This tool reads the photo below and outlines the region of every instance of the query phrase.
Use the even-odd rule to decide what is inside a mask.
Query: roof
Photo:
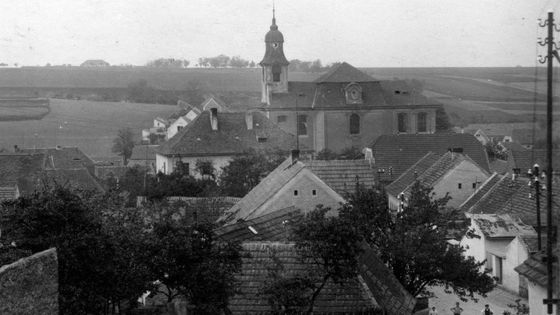
[[[30,148],[20,149],[21,152],[32,154],[41,153],[47,155],[47,167],[55,169],[65,169],[88,168],[93,172],[94,162],[77,147],[58,147],[54,148]]]
[[[301,211],[294,207],[288,207],[256,218],[245,221],[241,221],[233,224],[217,228],[214,232],[219,239],[230,241],[239,241],[243,242],[250,241],[287,241],[289,238],[289,227],[288,223],[297,221],[304,215]]]
[[[536,231],[530,226],[518,220],[512,219],[512,217],[507,214],[476,214],[472,215],[471,219],[480,229],[485,236],[489,238],[514,238],[520,235],[536,235]]]
[[[3,200],[8,200],[17,198],[18,191],[17,184],[12,184],[14,185],[10,185],[0,186],[0,202],[5,201]]]
[[[362,82],[373,82],[378,81],[367,74],[357,69],[346,62],[343,62],[336,65],[324,74],[317,78],[314,82],[317,83],[339,83]]]
[[[518,236],[518,238],[521,242],[527,249],[528,253],[536,253],[538,250],[538,235],[536,234],[534,235],[522,235]],[[541,233],[541,246],[543,246],[544,247],[547,241],[547,237],[546,233]]]
[[[500,145],[509,151],[528,151],[528,149],[526,148],[514,139],[514,141],[508,142],[501,142]]]
[[[242,244],[242,263],[241,272],[236,276],[239,283],[238,290],[234,296],[230,298],[228,307],[233,314],[262,314],[272,311],[266,295],[262,294],[265,284],[270,281],[270,269],[279,264],[285,268],[283,272],[285,276],[293,276],[306,273],[318,267],[309,260],[303,260],[296,249],[295,244],[289,243],[265,242],[248,242]],[[369,288],[362,284],[357,278],[345,282],[341,285],[336,285],[330,280],[321,291],[316,300],[313,312],[320,313],[351,312],[370,311],[378,306]]]
[[[546,287],[548,279],[547,272],[547,265],[543,263],[543,259],[546,255],[544,251],[532,255],[520,265],[514,268],[520,275],[524,276],[529,280],[538,284],[543,287]],[[560,253],[559,248],[554,248],[553,255],[557,257]],[[553,265],[554,270],[558,270],[558,262],[554,262]],[[555,281],[556,277],[553,272],[553,281]]]
[[[495,159],[491,161],[489,165],[492,172],[495,172],[500,174],[504,174],[511,170],[510,168],[510,164],[506,161],[498,159]]]
[[[295,137],[287,133],[271,122],[262,114],[258,112],[253,113],[253,130],[248,130],[245,120],[245,113],[228,113],[222,112],[218,113],[218,130],[212,130],[210,122],[210,112],[205,111],[172,138],[161,145],[156,151],[159,154],[170,156],[226,156],[243,154],[250,150],[264,151],[269,150],[280,150],[287,151],[295,147],[296,141]]]
[[[362,160],[299,160],[293,164],[289,157],[266,177],[234,206],[225,213],[219,220],[228,224],[241,220],[247,220],[252,219],[261,214],[255,212],[267,201],[275,196],[279,191],[302,171],[306,169],[310,170],[316,177],[340,195],[341,197],[355,189],[357,181],[367,186],[374,186],[374,175],[368,161]]]
[[[532,226],[537,226],[536,209],[536,203],[534,197],[534,188],[528,187],[528,179],[520,178],[512,179],[512,176],[507,174],[503,176],[495,174],[478,190],[460,206],[460,210],[474,214],[507,214],[515,219],[519,219],[523,222]],[[546,227],[545,195],[544,191],[541,196],[541,225]],[[560,203],[560,188],[556,184],[553,188],[553,206],[557,208]],[[553,211],[553,222],[556,222],[557,211]]]
[[[512,124],[502,123],[491,123],[487,124],[469,124],[464,128],[465,132],[472,134],[476,133],[479,130],[483,131],[486,136],[491,137],[497,137],[512,136],[513,131],[514,127]]]
[[[156,150],[158,147],[158,145],[136,145],[138,146],[134,146],[132,152],[131,156],[128,160],[155,160],[156,158]]]
[[[450,133],[437,133],[433,134],[415,134],[383,135],[377,138],[372,147],[376,168],[380,168],[385,170],[380,179],[386,181],[391,181],[397,178],[408,169],[429,152],[442,155],[450,149],[463,148],[463,154],[467,155],[483,169],[489,172],[489,164],[487,155],[485,150],[481,143],[472,135],[468,134]]]
[[[12,186],[16,183],[18,183],[22,180],[30,177],[44,170],[46,162],[45,163],[46,158],[44,154],[11,153],[0,153],[0,186]],[[24,189],[27,187],[20,187],[20,189]]]
[[[523,151],[515,150],[510,153],[512,157],[513,163],[515,168],[520,168],[521,172],[524,173],[528,170],[533,168],[534,164],[539,164],[541,170],[546,170],[547,162],[547,154],[545,149],[535,149],[531,150],[527,150]],[[560,150],[553,150],[552,154],[553,170],[560,170]]]
[[[43,173],[49,180],[55,181],[59,184],[63,185],[67,185],[74,189],[87,190],[89,191],[104,192],[104,190],[100,183],[89,173],[87,169],[82,168],[80,169],[60,169],[48,170]]]

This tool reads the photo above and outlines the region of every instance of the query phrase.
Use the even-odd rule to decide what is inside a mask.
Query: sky
[[[548,9],[560,16],[560,1],[554,0],[288,0],[275,0],[277,24],[285,39],[284,49],[287,59],[313,60],[320,59],[325,63],[345,61],[357,67],[445,67],[534,66],[537,54],[545,53],[544,48],[536,48],[536,38],[546,34],[537,28],[537,18],[546,18]],[[142,65],[151,60],[162,57],[187,59],[194,65],[199,58],[225,54],[259,62],[264,54],[264,37],[271,23],[272,0],[34,0],[0,1],[0,62],[24,65],[67,64],[78,65],[88,59],[102,59],[112,64]]]

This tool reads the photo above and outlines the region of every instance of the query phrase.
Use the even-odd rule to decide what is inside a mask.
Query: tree
[[[128,163],[128,159],[131,157],[134,146],[133,134],[131,128],[123,128],[119,129],[117,137],[114,139],[113,143],[112,152],[116,153],[122,157],[125,165]]]
[[[231,160],[228,165],[222,168],[219,180],[220,187],[225,195],[237,197],[243,197],[284,160],[285,155],[281,152],[269,153],[271,154],[254,152],[249,152],[245,155],[237,157]]]
[[[463,218],[461,213],[445,208],[449,197],[435,199],[431,188],[415,183],[411,190],[410,196],[401,212],[393,213],[388,209],[386,196],[383,191],[359,188],[356,193],[348,196],[348,203],[344,205],[340,212],[340,217],[350,225],[355,226],[370,245],[378,250],[379,257],[385,262],[408,292],[415,296],[428,292],[427,287],[435,285],[444,285],[463,300],[471,299],[476,300],[474,293],[484,295],[495,287],[495,283],[487,270],[481,272],[484,262],[476,262],[473,257],[464,257],[465,249],[458,245],[450,245],[447,241],[450,232]],[[469,230],[468,235],[472,237],[478,237]]]
[[[245,68],[249,66],[249,61],[242,58],[238,56],[233,56],[235,57],[232,57],[229,63],[231,67],[238,68]]]
[[[357,229],[336,217],[326,215],[330,209],[319,205],[316,209],[308,214],[300,221],[293,226],[292,231],[298,253],[302,261],[312,266],[306,272],[290,277],[278,276],[283,267],[277,267],[271,271],[274,280],[265,287],[264,292],[269,295],[269,302],[273,307],[279,306],[296,311],[301,311],[305,309],[306,314],[312,314],[316,299],[329,281],[339,285],[358,276],[358,259],[363,250],[360,244],[362,239]]]
[[[452,126],[449,120],[449,118],[444,108],[439,108],[437,109],[436,110],[436,130],[437,132],[442,131],[446,131],[450,130]]]
[[[160,58],[148,62],[146,65],[147,67],[162,68],[186,68],[191,63],[187,60],[178,59],[170,58]]]

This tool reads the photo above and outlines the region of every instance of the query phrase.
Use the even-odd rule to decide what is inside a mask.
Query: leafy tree
[[[449,131],[452,127],[451,123],[450,122],[449,117],[446,112],[444,108],[438,108],[436,111],[436,132],[445,131]]]
[[[134,146],[134,138],[132,130],[129,128],[123,128],[119,129],[117,137],[114,139],[113,143],[112,152],[116,153],[123,157],[124,162],[125,166],[128,162],[128,159],[131,157]]]
[[[379,257],[385,262],[408,292],[415,296],[427,292],[427,287],[435,285],[443,285],[464,300],[468,298],[475,300],[474,293],[483,295],[492,290],[495,284],[488,271],[480,271],[485,262],[478,262],[472,257],[464,257],[465,249],[458,245],[450,245],[447,241],[451,229],[455,227],[455,222],[462,219],[462,214],[454,210],[445,209],[449,197],[435,199],[432,189],[417,183],[411,188],[411,194],[402,212],[391,213],[387,205],[387,199],[384,191],[367,190],[359,186],[356,193],[348,196],[348,203],[344,205],[340,212],[341,219],[351,226],[355,226],[370,245],[378,250]],[[471,233],[467,235],[477,236]]]
[[[297,251],[303,262],[308,263],[312,266],[306,272],[290,277],[281,276],[282,267],[278,260],[275,261],[276,266],[268,272],[274,281],[268,283],[264,290],[269,297],[269,303],[275,308],[281,307],[295,311],[304,311],[308,314],[312,314],[315,302],[325,285],[330,281],[340,285],[358,275],[358,258],[362,251],[361,243],[362,239],[357,229],[336,217],[326,215],[330,209],[319,205],[316,209],[308,214],[292,227],[292,236],[295,241]]]
[[[228,165],[222,168],[219,180],[220,185],[224,194],[229,196],[240,197],[244,196],[283,161],[285,156],[282,152],[268,153],[258,153],[254,152],[249,152],[245,155],[237,157],[231,160]]]
[[[236,68],[245,68],[249,66],[249,61],[241,58],[242,57],[237,56],[233,56],[235,57],[232,57],[229,63],[230,66]]]
[[[200,159],[196,161],[196,166],[195,164],[196,169],[201,176],[208,176],[214,179],[215,175],[214,173],[215,171],[213,164],[211,160],[200,160]]]
[[[190,63],[189,61],[184,59],[166,58],[160,58],[148,62],[146,65],[147,67],[162,68],[187,68]]]

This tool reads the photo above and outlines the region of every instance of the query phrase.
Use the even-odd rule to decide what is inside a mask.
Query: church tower
[[[288,92],[288,67],[289,63],[284,55],[283,48],[284,39],[276,24],[275,11],[273,8],[273,13],[272,24],[269,30],[265,36],[265,42],[266,48],[264,57],[260,64],[262,68],[262,97],[261,102],[270,105],[270,97],[271,93],[284,93]]]

